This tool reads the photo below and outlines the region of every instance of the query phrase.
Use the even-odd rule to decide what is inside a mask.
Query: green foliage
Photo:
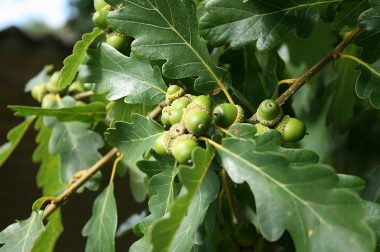
[[[241,47],[257,40],[256,46],[260,50],[268,50],[279,44],[283,38],[289,31],[294,30],[296,35],[303,38],[308,37],[312,31],[318,19],[318,14],[323,11],[331,4],[337,3],[340,1],[332,0],[325,0],[321,1],[309,0],[305,0],[296,2],[288,0],[279,2],[273,0],[264,2],[260,1],[220,0],[206,3],[206,12],[200,21],[203,36],[217,46],[228,43],[233,47]]]
[[[179,196],[170,208],[169,216],[157,222],[152,229],[152,235],[153,251],[175,251],[178,249],[185,251],[189,251],[195,242],[196,232],[203,220],[209,206],[216,199],[219,189],[219,182],[214,172],[210,167],[214,156],[214,149],[208,145],[206,150],[198,147],[193,152],[194,165],[190,167],[184,165],[179,167],[179,177],[184,187],[181,191]]]
[[[149,105],[154,105],[164,100],[165,96],[166,85],[161,77],[160,71],[158,67],[152,67],[149,62],[136,58],[125,56],[109,45],[102,43],[97,50],[88,51],[88,58],[82,68],[80,77],[83,81],[91,83],[96,83],[95,88],[95,92],[100,94],[107,93],[107,99],[113,101],[125,97],[124,100],[127,103],[143,103]]]
[[[380,0],[374,0],[370,2],[371,8],[360,14],[358,21],[359,26],[363,29],[362,31],[358,36],[355,41],[357,45],[363,47],[362,56],[365,60],[371,63],[377,60],[380,56],[379,48],[380,46],[380,35],[379,31],[380,27],[380,16],[379,18],[380,10]]]
[[[43,212],[39,211],[37,212],[33,211],[28,219],[17,222],[7,227],[7,228],[0,232],[0,244],[4,244],[0,249],[0,251],[15,251],[24,252],[31,251],[32,247],[39,235],[43,232],[45,228],[43,225],[42,220]]]
[[[48,220],[48,224],[47,224],[45,229],[38,237],[34,243],[33,247],[32,252],[52,252],[59,237],[62,234],[63,230],[63,226],[61,218],[61,211],[58,210],[58,211],[49,216]]]
[[[82,36],[82,40],[78,41],[74,47],[72,55],[68,56],[64,61],[64,66],[61,71],[61,76],[59,82],[59,88],[62,89],[66,87],[71,84],[75,77],[77,72],[80,65],[83,61],[85,57],[87,50],[94,40],[102,34],[104,30],[95,27],[91,33],[87,33]]]
[[[114,187],[112,181],[97,198],[95,201],[93,208],[92,216],[89,220],[84,227],[82,232],[83,236],[89,237],[87,239],[85,251],[93,251],[97,252],[104,251],[115,251],[114,237],[116,232],[117,222],[117,215],[116,204],[114,196]]]
[[[98,102],[94,102],[94,103],[71,107],[61,108],[51,108],[53,109],[36,107],[22,106],[9,106],[10,109],[14,111],[16,116],[20,116],[22,117],[34,115],[41,116],[49,116],[56,117],[60,121],[65,122],[70,121],[89,122],[87,123],[100,121],[104,119],[106,114],[106,109],[104,103]]]
[[[369,66],[377,72],[377,73],[372,72],[365,67],[360,64],[357,69],[360,71],[360,75],[357,79],[356,86],[356,93],[360,98],[364,99],[368,99],[373,107],[380,110],[380,59]]]
[[[294,154],[290,148],[285,154],[273,153],[270,148],[261,148],[266,143],[260,140],[260,136],[257,140],[235,137],[224,139],[223,144],[216,148],[220,162],[235,183],[248,183],[255,197],[258,225],[264,237],[270,241],[278,240],[286,228],[292,236],[297,250],[305,251],[320,250],[326,251],[339,250],[362,251],[373,251],[375,244],[373,232],[368,225],[364,224],[365,213],[357,196],[346,190],[337,190],[338,184],[338,178],[330,167],[312,161],[304,158],[302,150]],[[277,142],[277,147],[280,142],[280,135],[274,131],[266,135],[272,134],[271,141]],[[334,238],[337,232],[347,238],[350,242]],[[251,131],[255,131],[255,127],[251,127]],[[299,159],[304,159],[300,164]]]
[[[96,28],[82,37],[64,63],[63,71],[50,74],[53,66],[47,66],[26,84],[26,88],[41,106],[10,106],[17,116],[26,117],[25,121],[8,133],[8,142],[0,148],[0,166],[5,162],[35,118],[36,146],[32,160],[40,165],[35,182],[43,193],[32,206],[33,211],[30,218],[11,225],[0,233],[0,251],[52,251],[63,230],[60,207],[65,204],[70,196],[88,189],[95,191],[101,186],[102,175],[101,170],[115,158],[110,183],[98,195],[93,205],[92,214],[81,232],[87,239],[85,251],[116,251],[115,239],[132,231],[136,238],[130,251],[303,251],[374,251],[380,243],[380,194],[379,143],[380,73],[380,0],[303,0],[297,1],[213,0],[207,1],[179,0],[154,1],[150,0],[95,0],[94,7],[104,13],[95,15],[95,24],[106,29]],[[129,185],[134,199],[140,203],[147,202],[146,211],[132,215],[118,225],[117,203],[128,199],[114,196],[114,176],[120,176]]]
[[[52,128],[52,134],[49,143],[49,152],[53,155],[59,155],[60,159],[60,177],[63,182],[67,183],[73,175],[79,171],[87,168],[94,164],[101,156],[98,150],[103,144],[103,141],[99,134],[89,129],[90,124],[78,122],[63,122],[55,121],[48,127]],[[69,97],[63,97],[61,107],[69,107],[74,105],[74,100]],[[65,141],[61,141],[61,139],[65,139]]]
[[[132,1],[123,1],[123,8],[109,13],[108,20],[109,26],[113,29],[121,33],[136,38],[132,44],[132,51],[134,55],[150,60],[167,60],[162,68],[163,74],[167,77],[173,79],[180,79],[188,77],[198,77],[194,83],[195,89],[201,92],[208,93],[218,88],[222,85],[229,87],[231,83],[228,72],[218,67],[213,63],[209,54],[204,40],[200,37],[195,12],[196,10],[193,1],[178,1],[174,0],[162,1],[134,0]],[[121,1],[111,0],[109,4],[116,5]],[[174,50],[182,53],[172,53]]]
[[[35,118],[34,117],[30,117],[20,124],[8,132],[7,136],[8,142],[0,146],[0,167],[2,166],[12,153],[15,149],[21,140],[27,130]]]

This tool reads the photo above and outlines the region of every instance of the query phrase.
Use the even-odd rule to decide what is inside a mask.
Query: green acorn
[[[169,131],[165,131],[157,138],[153,146],[153,149],[158,155],[163,156],[170,154],[171,152],[170,150],[172,142],[176,137],[173,133]]]
[[[167,89],[166,96],[166,103],[169,104],[170,104],[175,100],[185,95],[185,91],[180,86],[176,85],[172,85]]]
[[[73,83],[69,86],[68,91],[70,93],[77,93],[84,92],[85,90],[83,86],[80,82],[77,81]]]
[[[179,109],[181,110],[185,108],[190,104],[191,100],[191,98],[190,98],[186,95],[184,96],[179,98],[173,101],[171,105],[171,108],[175,110],[175,109]]]
[[[244,112],[241,106],[228,103],[224,103],[219,105],[215,107],[213,111],[213,115],[214,123],[218,126],[223,127],[221,128],[226,128],[230,127],[233,123],[238,123],[243,121],[244,119]]]
[[[191,164],[192,162],[191,155],[193,151],[198,145],[197,141],[196,141],[191,135],[189,139],[186,134],[180,137],[185,137],[185,139],[181,139],[179,138],[174,141],[172,147],[172,153],[175,159],[181,164]]]
[[[117,32],[114,32],[107,34],[106,43],[113,47],[119,51],[123,51],[127,43],[127,39],[121,34]]]
[[[59,82],[61,74],[60,71],[55,71],[51,76],[47,84],[46,85],[47,91],[51,93],[57,93],[59,90]]]
[[[280,122],[276,127],[277,131],[278,129],[282,135],[285,142],[291,142],[300,141],[306,134],[306,125],[300,120],[295,118],[291,118],[291,117],[286,115],[283,118]]]
[[[256,114],[258,120],[261,124],[266,126],[271,127],[275,126],[281,119],[283,114],[281,108],[274,100],[268,99],[266,100],[265,100],[260,104]]]
[[[197,136],[203,135],[206,134],[212,122],[212,118],[209,110],[202,108],[204,109],[199,109],[192,108],[194,109],[186,110],[186,112],[184,118],[184,125],[187,131]]]
[[[162,124],[166,127],[169,127],[171,125],[170,122],[170,113],[171,107],[169,106],[165,106],[162,110],[161,116],[161,120]]]
[[[106,29],[108,26],[107,21],[107,17],[109,12],[111,8],[109,5],[106,5],[106,6],[99,10],[94,13],[92,19],[95,26],[100,28],[102,29]]]
[[[53,94],[47,94],[43,97],[41,105],[42,108],[53,108],[57,106],[57,100],[55,95]]]
[[[32,97],[36,100],[40,102],[41,102],[43,97],[46,93],[47,91],[45,83],[40,83],[32,87],[31,92]]]

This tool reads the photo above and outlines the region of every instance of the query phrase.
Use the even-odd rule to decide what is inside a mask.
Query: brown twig
[[[339,53],[345,49],[353,40],[361,30],[361,28],[357,27],[348,33],[338,45],[323,58],[317,63],[296,80],[293,85],[288,88],[281,96],[276,99],[276,102],[281,106],[296,92],[312,77],[322,70],[328,63],[339,58]],[[257,115],[253,115],[247,122],[254,124],[258,122],[256,116]]]
[[[117,150],[118,149],[114,148],[110,151],[97,162],[94,165],[87,169],[83,175],[60,195],[56,201],[49,204],[46,208],[43,215],[43,219],[45,220],[56,210],[74,193],[85,183],[108,162],[111,158],[117,154]]]
[[[149,117],[153,119],[157,117],[161,112],[163,108],[167,105],[166,102],[162,102],[149,113],[148,116]]]
[[[78,100],[86,98],[91,96],[95,94],[94,93],[93,91],[85,91],[87,92],[82,92],[74,95],[74,97],[73,95],[74,99]]]

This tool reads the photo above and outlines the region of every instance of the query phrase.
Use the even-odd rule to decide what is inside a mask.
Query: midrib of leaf
[[[26,242],[28,238],[31,228],[32,224],[33,223],[36,216],[36,214],[34,211],[32,219],[28,228],[27,232],[25,236],[25,240],[24,238],[23,243],[22,252],[25,251]]]
[[[258,172],[265,177],[274,184],[278,186],[278,187],[282,189],[297,200],[314,214],[320,222],[328,226],[331,226],[326,222],[325,222],[323,218],[313,209],[315,208],[310,207],[304,200],[287,188],[281,183],[272,177],[268,175],[256,166],[249,162],[245,159],[238,155],[233,152],[230,151],[226,148],[221,145],[218,144],[217,148],[223,149],[224,151],[229,153],[233,156],[252,167],[254,170]],[[277,154],[271,153],[275,156]]]
[[[103,223],[103,218],[105,210],[105,208],[107,204],[106,204],[108,201],[110,189],[110,184],[107,189],[106,195],[104,200],[103,203],[101,211],[100,220],[100,227],[102,227],[98,229],[98,234],[97,236],[99,241],[100,241],[101,233],[102,233]],[[99,250],[97,251],[101,251],[100,242],[98,242],[98,248]]]
[[[168,195],[168,199],[166,203],[165,210],[165,214],[167,214],[169,209],[170,204],[173,197],[173,187],[176,175],[177,170],[176,165],[173,169],[173,170],[170,183],[170,187]]]
[[[215,80],[220,88],[225,92],[227,90],[224,85],[221,81],[212,70],[204,60],[200,54],[192,47],[191,42],[191,33],[189,30],[190,41],[190,45],[188,42],[171,24],[161,12],[148,0],[147,1],[151,6],[162,18],[169,26],[172,31],[175,32],[178,37],[184,42],[186,46],[190,48],[191,50],[197,57],[202,63],[207,70]],[[137,5],[136,4],[129,1],[127,2],[129,2],[141,8],[143,8],[141,6]],[[172,13],[171,8],[170,8],[169,9],[169,10],[172,17]],[[168,6],[170,7],[170,4],[168,2]]]

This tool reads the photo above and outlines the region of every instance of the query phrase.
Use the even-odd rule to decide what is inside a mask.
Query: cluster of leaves
[[[300,251],[373,251],[380,236],[379,171],[377,167],[368,183],[356,176],[337,174],[330,165],[319,163],[317,153],[301,148],[285,148],[277,131],[271,130],[258,136],[255,126],[248,124],[234,124],[222,138],[205,139],[204,147],[197,147],[192,154],[193,165],[179,165],[170,157],[158,157],[151,152],[154,142],[164,130],[162,125],[148,116],[148,112],[164,101],[168,84],[180,81],[189,93],[210,95],[216,105],[227,101],[222,94],[230,93],[235,101],[242,105],[248,115],[253,114],[263,99],[276,96],[283,90],[276,85],[280,79],[299,74],[294,59],[301,58],[302,63],[312,64],[317,58],[294,56],[291,50],[295,37],[306,38],[313,35],[314,26],[327,28],[342,33],[359,25],[361,31],[347,51],[360,56],[366,63],[358,66],[342,59],[336,67],[337,77],[333,80],[327,75],[320,78],[328,86],[331,102],[325,107],[319,102],[318,118],[308,117],[310,140],[306,145],[321,149],[317,128],[320,118],[330,118],[335,114],[339,114],[338,120],[330,123],[342,132],[349,131],[350,120],[356,113],[380,108],[380,18],[380,1],[352,0],[306,0],[296,1],[212,0],[208,1],[176,0],[157,1],[147,0],[106,0],[113,9],[107,16],[108,29],[133,38],[130,54],[121,52],[104,42],[104,30],[96,28],[74,46],[73,53],[64,62],[54,107],[9,106],[18,115],[26,120],[8,133],[8,142],[0,148],[0,167],[5,162],[33,122],[38,133],[36,140],[38,144],[32,160],[41,164],[36,183],[43,191],[44,196],[59,196],[78,174],[93,165],[101,158],[100,149],[116,148],[124,156],[118,168],[120,177],[128,174],[130,187],[136,201],[141,202],[148,196],[149,214],[134,215],[117,229],[118,222],[113,182],[103,189],[94,203],[92,216],[83,229],[83,236],[87,237],[86,251],[115,251],[115,235],[131,230],[140,238],[131,246],[130,251],[211,251],[225,237],[231,236],[236,220],[253,222],[258,232],[255,251],[284,248]],[[35,201],[30,218],[11,225],[0,233],[1,251],[52,251],[63,229],[60,210],[49,216],[45,226],[43,204],[49,197]],[[310,91],[314,96],[297,96],[293,103],[294,110],[288,105],[284,109],[301,116],[305,111],[311,113],[315,102],[316,85],[311,85]],[[49,80],[52,68],[48,66],[27,84],[26,91]],[[98,173],[80,189],[98,190],[102,174]],[[76,94],[68,91],[73,82],[79,82],[92,91]],[[76,106],[77,100],[84,97],[87,103]],[[321,38],[314,38],[316,48]],[[367,99],[358,103],[354,90],[358,98]],[[96,47],[90,48],[94,41],[98,42]],[[85,94],[93,94],[89,99]]]

